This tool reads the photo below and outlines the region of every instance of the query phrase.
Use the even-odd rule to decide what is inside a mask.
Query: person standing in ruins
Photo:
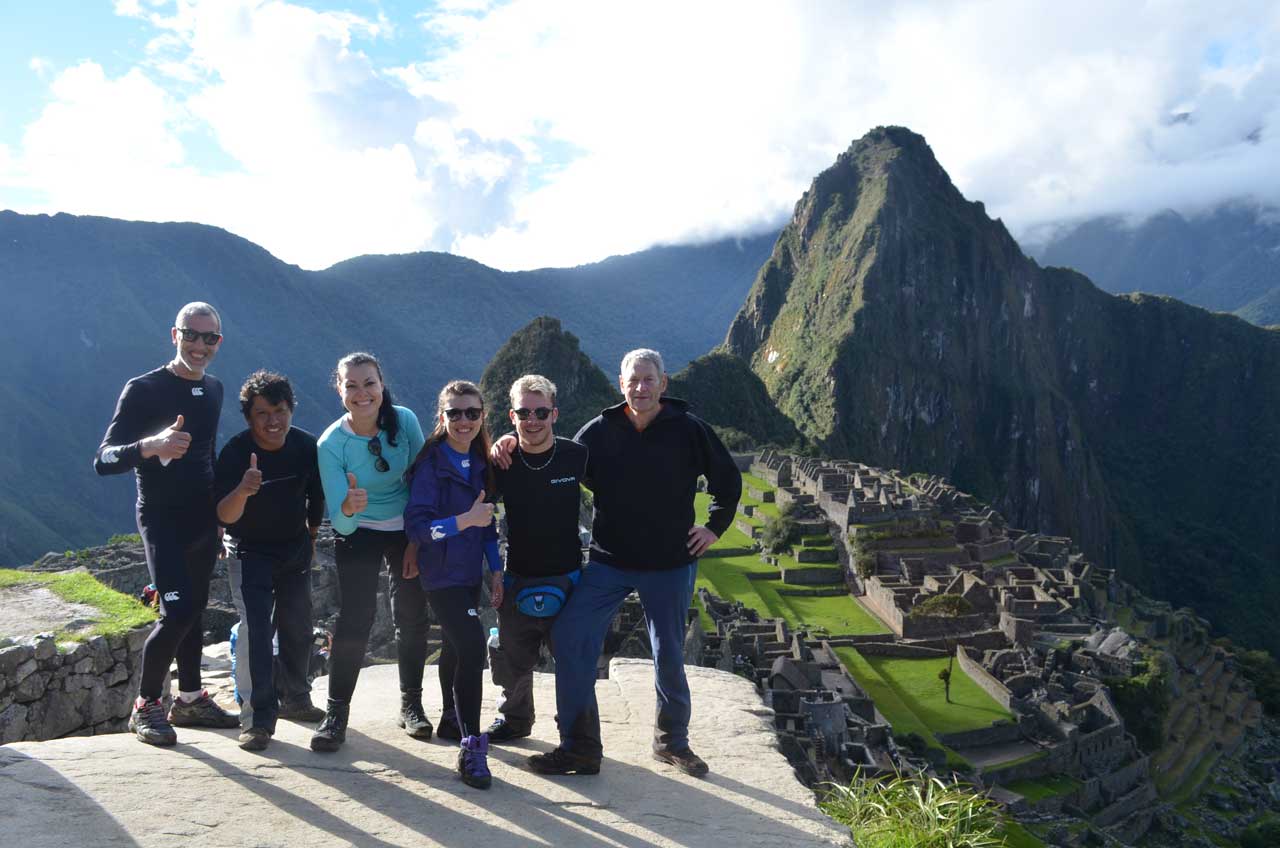
[[[160,616],[144,646],[139,691],[128,725],[141,742],[165,747],[177,743],[174,725],[231,728],[239,725],[239,719],[219,706],[202,687],[200,666],[203,640],[202,617],[221,540],[214,502],[214,449],[223,395],[222,383],[205,371],[223,343],[220,315],[209,303],[191,302],[180,308],[170,334],[175,353],[170,363],[127,381],[95,458],[95,471],[103,476],[135,470],[137,487],[136,522],[143,542],[149,573],[159,598]],[[167,713],[162,702],[164,677],[176,658],[180,692]]]

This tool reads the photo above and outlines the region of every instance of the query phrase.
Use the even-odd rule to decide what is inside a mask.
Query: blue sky
[[[6,4],[0,25],[0,208],[159,220],[194,220],[227,228],[306,268],[364,253],[449,250],[504,269],[576,264],[652,246],[758,232],[780,225],[811,179],[854,139],[876,124],[902,123],[924,134],[959,187],[1026,239],[1096,213],[1141,216],[1170,206],[1190,213],[1234,197],[1280,204],[1280,7],[1271,2],[1030,3],[1012,0],[910,0],[893,4],[816,0],[715,0],[619,4],[588,0],[441,0],[435,3],[256,0],[49,0]]]

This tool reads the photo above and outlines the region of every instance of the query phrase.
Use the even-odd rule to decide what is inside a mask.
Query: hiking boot
[[[329,699],[325,716],[310,741],[310,746],[313,751],[322,752],[336,752],[345,741],[345,736],[349,714],[349,704],[339,702]]]
[[[300,722],[313,723],[321,721],[326,714],[325,710],[313,704],[309,694],[302,695],[282,700],[277,714],[278,718]]]
[[[128,729],[135,734],[139,740],[145,743],[158,746],[172,746],[177,742],[176,732],[167,717],[162,703],[158,699],[146,700],[140,697],[136,701],[128,722]]]
[[[435,730],[436,739],[450,741],[461,742],[462,738],[462,732],[454,710],[446,710],[442,715],[440,720]]]
[[[531,733],[530,727],[507,721],[504,717],[498,717],[490,726],[485,733],[490,743],[498,744],[528,737]]]
[[[600,769],[600,761],[577,754],[563,748],[558,747],[547,753],[533,755],[528,758],[527,763],[534,773],[548,775],[591,775],[598,774]]]
[[[686,748],[680,751],[662,750],[654,750],[653,755],[655,760],[673,765],[688,775],[700,778],[706,776],[709,770],[707,764],[689,749]]]
[[[421,691],[413,692],[402,692],[400,713],[396,723],[410,736],[417,739],[430,740],[433,732],[432,725],[425,715],[421,697]]]
[[[464,783],[475,788],[482,789],[490,788],[492,780],[487,761],[488,740],[486,735],[468,736],[461,741],[457,762],[457,770]]]
[[[251,751],[260,751],[265,749],[271,740],[272,736],[271,732],[265,728],[255,726],[247,729],[239,734],[238,740],[240,749]]]
[[[226,729],[239,727],[240,723],[238,715],[230,713],[219,706],[205,689],[195,701],[185,702],[180,697],[174,698],[168,714],[168,721],[175,726],[192,727],[204,727]]]

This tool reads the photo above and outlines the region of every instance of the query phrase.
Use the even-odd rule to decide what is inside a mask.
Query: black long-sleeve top
[[[215,443],[224,387],[217,378],[206,374],[199,380],[185,380],[162,367],[129,380],[123,388],[111,421],[95,456],[94,467],[100,476],[136,470],[138,505],[166,509],[211,500],[213,491]],[[155,457],[143,460],[139,443],[172,425],[179,414],[184,416],[184,430],[193,436],[187,454],[164,465]]]
[[[262,475],[262,484],[257,493],[248,498],[241,518],[226,528],[237,549],[260,543],[271,544],[292,541],[312,527],[319,527],[324,517],[324,497],[319,473],[316,436],[297,427],[291,427],[281,448],[273,452],[257,447],[248,429],[230,438],[219,453],[215,469],[215,500],[220,501],[239,486],[253,453],[257,455],[257,466]]]
[[[648,570],[662,570],[686,565],[693,560],[687,548],[689,530],[695,525],[694,499],[699,476],[705,476],[712,499],[707,527],[719,536],[731,525],[741,494],[741,476],[731,456],[709,425],[688,412],[687,402],[664,396],[661,410],[643,431],[637,431],[626,415],[625,403],[608,408],[582,428],[574,439],[589,448],[585,484],[593,491],[595,512],[591,553],[592,560],[621,567]]]

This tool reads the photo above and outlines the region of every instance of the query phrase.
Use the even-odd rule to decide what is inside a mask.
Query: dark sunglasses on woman
[[[368,443],[368,449],[370,453],[376,457],[374,465],[377,472],[386,472],[390,470],[390,466],[387,460],[382,456],[380,439],[375,435]]]
[[[464,414],[468,421],[477,421],[483,416],[483,409],[476,407],[470,407],[465,409],[455,408],[448,408],[443,411],[448,421],[457,422]]]

